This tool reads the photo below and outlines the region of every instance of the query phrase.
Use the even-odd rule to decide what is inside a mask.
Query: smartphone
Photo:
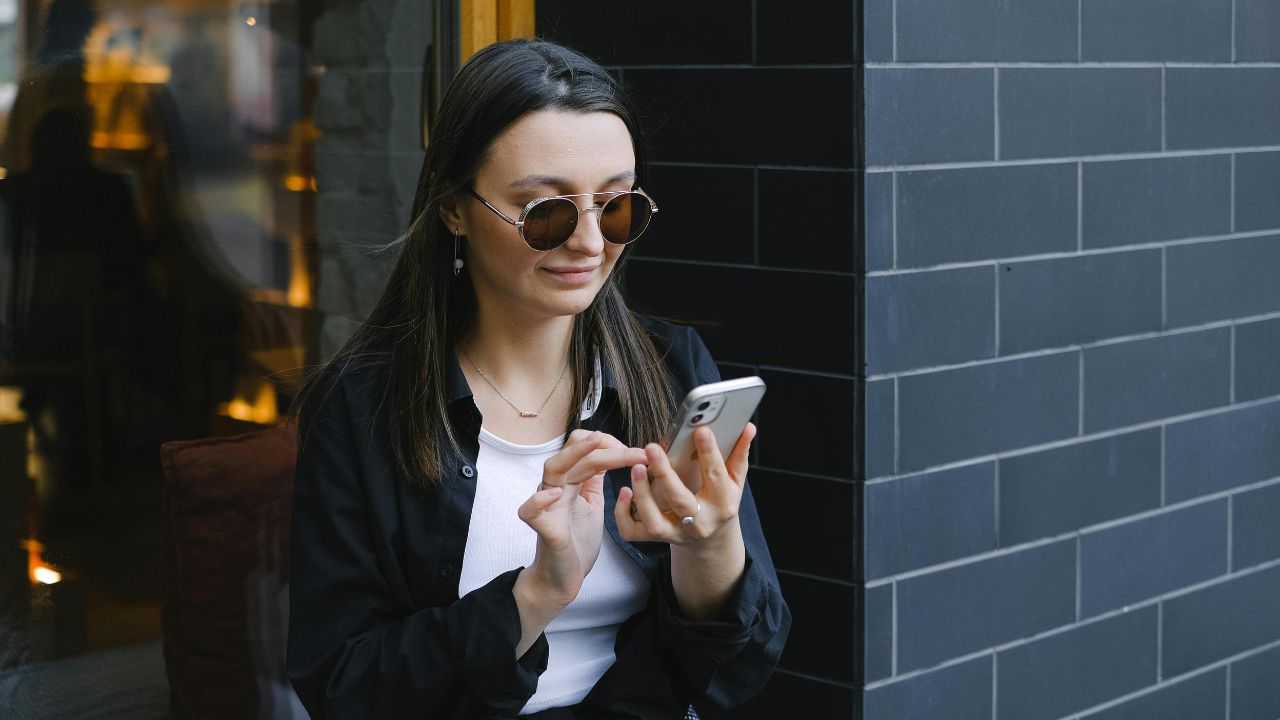
[[[694,493],[700,490],[702,477],[692,433],[697,427],[707,426],[712,430],[722,456],[727,460],[743,430],[754,413],[766,390],[765,384],[760,377],[752,376],[698,386],[689,392],[682,403],[677,407],[667,431],[663,446],[674,469]]]

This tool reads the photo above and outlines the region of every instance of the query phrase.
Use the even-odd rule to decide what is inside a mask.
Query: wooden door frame
[[[492,43],[517,37],[533,37],[535,30],[535,0],[459,0],[459,64],[465,63],[476,51]]]

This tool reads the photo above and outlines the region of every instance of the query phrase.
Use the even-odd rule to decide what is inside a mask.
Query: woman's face
[[[460,228],[465,237],[463,254],[482,312],[512,313],[542,317],[575,315],[587,309],[613,269],[624,247],[605,241],[599,230],[599,212],[582,212],[573,235],[562,245],[545,253],[534,250],[523,241],[518,230],[468,194],[454,206],[442,208],[442,217],[451,230]],[[621,118],[609,112],[576,113],[560,111],[534,111],[523,116],[497,136],[475,178],[474,190],[510,218],[518,218],[526,204],[540,197],[630,190],[635,182],[635,158],[630,135]],[[581,210],[597,204],[590,196],[572,198]]]

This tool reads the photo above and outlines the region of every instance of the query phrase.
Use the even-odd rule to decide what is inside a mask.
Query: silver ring
[[[694,520],[694,516],[684,516],[682,519],[682,524],[687,526],[693,524]],[[695,515],[700,509],[700,501],[697,501],[698,504],[695,510]]]

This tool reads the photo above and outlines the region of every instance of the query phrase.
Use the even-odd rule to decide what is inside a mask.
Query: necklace
[[[468,361],[495,392],[523,418],[536,418],[553,396],[563,380],[569,366],[567,361],[558,379],[548,396],[536,410],[522,410],[509,399],[477,365],[464,348],[458,346]]]

